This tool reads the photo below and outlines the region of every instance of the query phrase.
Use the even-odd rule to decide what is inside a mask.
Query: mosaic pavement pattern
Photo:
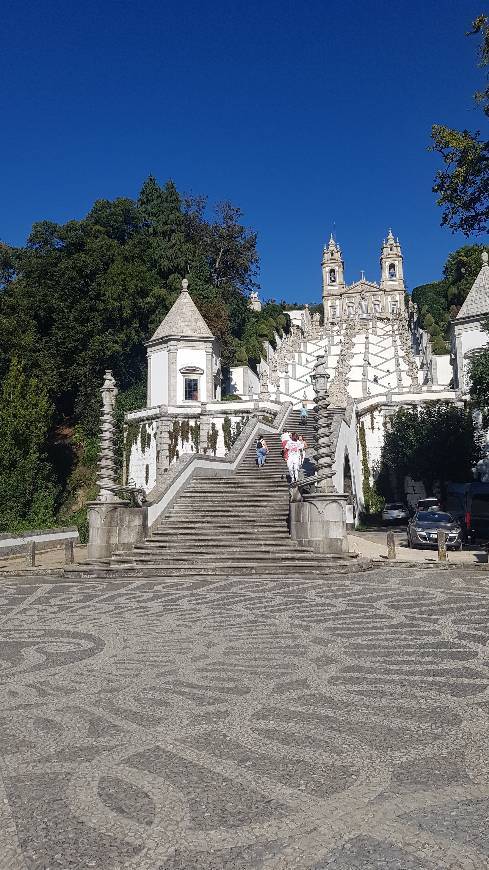
[[[418,870],[489,867],[489,573],[398,568],[339,576],[331,581],[134,582],[20,583],[0,586],[0,867],[4,870],[88,868],[140,870],[289,868]]]

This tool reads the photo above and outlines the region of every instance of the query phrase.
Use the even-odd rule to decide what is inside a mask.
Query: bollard
[[[73,540],[66,540],[65,543],[65,564],[69,564],[74,563],[74,544]]]
[[[443,530],[439,529],[437,532],[438,554],[439,561],[447,561],[446,534]]]
[[[36,545],[34,540],[27,542],[26,548],[26,561],[27,567],[35,567]]]
[[[391,560],[395,560],[396,556],[396,552],[395,539],[394,533],[391,529],[387,534],[387,559]]]

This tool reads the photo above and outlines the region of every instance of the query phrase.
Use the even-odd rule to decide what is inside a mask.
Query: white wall
[[[353,412],[350,426],[343,420],[341,425],[336,448],[335,459],[335,473],[333,481],[339,493],[343,492],[344,482],[344,469],[345,453],[349,458],[352,480],[353,495],[356,501],[358,514],[363,510],[363,494],[361,461],[357,445],[356,417],[355,412]],[[348,516],[347,521],[352,522],[353,518]]]
[[[148,406],[152,407],[162,405],[168,405],[168,354],[166,348],[150,354],[149,353],[148,359],[150,387],[148,399]]]
[[[247,366],[230,367],[230,390],[231,394],[240,396],[246,398],[253,396],[257,397],[260,391],[260,381],[257,375]]]
[[[365,439],[366,443],[368,464],[371,472],[371,482],[373,482],[374,477],[373,473],[380,465],[381,454],[385,436],[384,420],[386,415],[378,408],[363,414],[359,418],[359,424],[363,421],[365,432]]]
[[[156,439],[156,423],[149,421],[145,421],[140,427],[139,433],[136,442],[132,445],[128,470],[128,475],[127,484],[133,483],[138,487],[143,488],[145,492],[149,492],[155,485],[156,481],[156,456],[157,452]]]
[[[489,343],[489,336],[487,332],[481,328],[480,323],[476,323],[472,326],[467,326],[459,333],[460,337],[463,362],[463,383],[460,383],[460,388],[464,390],[469,388],[469,377],[468,373],[469,369],[468,361],[466,355],[472,351],[484,347]]]
[[[436,380],[438,385],[447,387],[451,382],[453,375],[453,369],[450,360],[450,354],[445,354],[443,355],[433,355],[432,360],[434,367],[436,367]]]

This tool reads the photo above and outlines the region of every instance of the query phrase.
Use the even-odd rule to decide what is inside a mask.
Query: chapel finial
[[[182,281],[182,286],[181,291],[182,293],[187,292],[188,292],[188,285],[189,283],[187,279],[185,277]]]

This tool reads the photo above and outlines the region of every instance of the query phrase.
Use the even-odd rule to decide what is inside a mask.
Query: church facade
[[[191,288],[184,279],[178,299],[148,342],[148,382],[147,407],[126,415],[126,484],[135,484],[151,497],[174,464],[187,454],[225,457],[252,416],[268,421],[285,408],[297,408],[304,403],[312,410],[315,398],[312,372],[319,357],[329,378],[329,395],[334,421],[335,485],[338,492],[348,491],[348,520],[353,523],[363,510],[365,481],[374,482],[389,419],[398,408],[440,400],[461,403],[467,385],[463,374],[467,353],[489,340],[482,327],[484,309],[489,315],[489,268],[486,254],[482,270],[455,323],[451,357],[433,356],[428,335],[420,329],[418,313],[406,293],[403,256],[399,240],[389,231],[380,248],[380,273],[378,282],[362,277],[349,285],[345,279],[345,265],[339,243],[331,237],[322,254],[322,299],[324,316],[312,315],[308,309],[290,311],[291,332],[264,346],[264,356],[256,372],[245,366],[232,368],[229,389],[238,401],[223,401],[219,342],[215,339],[191,297]],[[249,302],[253,310],[260,310],[260,302],[256,293]],[[414,501],[421,493],[414,486],[406,496]]]
[[[403,270],[403,258],[399,241],[390,230],[382,245],[380,260],[380,283],[366,280],[363,272],[361,279],[350,285],[345,284],[343,256],[340,249],[332,235],[328,245],[324,245],[322,264],[324,323],[333,323],[339,320],[367,317],[371,316],[375,317],[396,314],[404,308],[404,298],[405,288]]]

